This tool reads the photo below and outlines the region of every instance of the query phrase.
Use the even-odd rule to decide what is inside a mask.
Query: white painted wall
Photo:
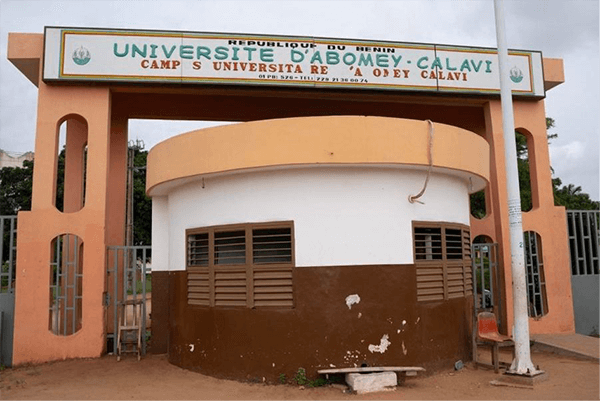
[[[152,271],[164,271],[169,270],[169,231],[168,196],[157,196],[152,198],[152,230],[151,234],[152,252]]]
[[[467,183],[461,178],[443,174],[432,174],[426,193],[421,199],[425,204],[410,204],[407,199],[409,194],[419,193],[425,178],[425,172],[408,169],[372,167],[319,167],[235,174],[205,179],[205,189],[199,181],[173,189],[168,196],[168,219],[165,218],[163,198],[153,198],[153,270],[162,270],[167,250],[158,241],[164,241],[168,231],[168,265],[170,270],[185,270],[185,230],[191,228],[238,223],[294,220],[296,266],[319,266],[381,264],[413,264],[412,235],[412,221],[442,221],[469,224],[469,206]]]

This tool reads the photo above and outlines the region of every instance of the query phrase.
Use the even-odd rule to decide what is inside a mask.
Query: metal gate
[[[484,364],[478,357],[478,346],[482,344],[477,338],[477,330],[478,314],[481,312],[494,312],[497,318],[501,317],[501,307],[502,303],[500,299],[501,291],[499,285],[498,252],[498,244],[494,243],[477,243],[472,245],[473,293],[474,298],[472,322],[472,354],[475,364]],[[498,319],[498,326],[500,329],[502,319]]]
[[[571,278],[576,332],[584,335],[599,336],[600,332],[599,325],[600,282],[599,261],[600,239],[600,211],[586,210],[568,210],[567,215],[571,268]]]
[[[499,275],[498,262],[498,244],[494,243],[480,243],[472,245],[473,288],[475,313],[482,311],[493,311],[499,317],[502,315],[501,307],[502,303],[500,299]]]
[[[15,280],[16,251],[17,216],[0,216],[0,319],[0,366],[12,366],[13,337],[14,323]]]
[[[145,355],[149,335],[150,323],[149,316],[151,305],[151,246],[109,246],[107,250],[107,291],[105,295],[105,303],[107,316],[106,323],[107,352],[116,354],[117,348],[117,333],[120,307],[127,301],[138,300],[142,301],[142,355]]]

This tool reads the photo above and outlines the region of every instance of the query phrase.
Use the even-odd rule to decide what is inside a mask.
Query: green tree
[[[0,170],[0,215],[16,215],[19,210],[31,210],[32,183],[33,171],[33,161],[25,160],[22,167],[5,167]]]
[[[552,181],[553,185],[555,205],[565,206],[564,207],[569,210],[596,210],[600,209],[600,202],[592,200],[587,193],[583,193],[581,187],[570,184],[563,187],[560,178],[554,178]]]
[[[134,210],[133,215],[134,219],[133,226],[134,245],[151,245],[152,215],[152,201],[146,194],[146,168],[148,152],[138,145],[134,145],[134,163],[133,186],[133,206]]]

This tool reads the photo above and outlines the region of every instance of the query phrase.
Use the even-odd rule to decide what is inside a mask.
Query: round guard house
[[[153,270],[153,326],[153,343],[167,343],[170,363],[214,376],[245,380],[259,378],[274,382],[282,373],[291,378],[300,366],[313,378],[321,368],[366,366],[422,366],[432,371],[460,360],[470,360],[471,344],[472,285],[470,251],[469,194],[484,189],[489,179],[489,148],[484,138],[461,128],[425,121],[378,117],[334,116],[257,121],[193,131],[168,139],[151,149],[148,160],[147,191],[153,200],[153,265],[167,270]],[[419,193],[426,184],[424,195],[411,203],[408,197]]]

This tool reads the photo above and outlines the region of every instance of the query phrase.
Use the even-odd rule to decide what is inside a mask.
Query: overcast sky
[[[8,32],[43,33],[44,26],[96,27],[294,35],[433,43],[472,46],[496,47],[493,1],[408,0],[388,1],[88,1],[42,1],[0,0],[0,148],[8,151],[21,152],[34,150],[37,90],[6,58]],[[557,176],[567,183],[579,185],[595,199],[599,199],[600,80],[599,5],[597,0],[523,0],[505,2],[508,48],[542,51],[544,57],[564,59],[566,82],[548,92],[545,100],[547,115],[555,119],[557,127],[550,131],[560,135],[550,146],[551,162]],[[129,128],[130,139],[141,138],[148,149],[162,140],[177,134],[206,126],[203,122],[166,122],[133,120]]]

